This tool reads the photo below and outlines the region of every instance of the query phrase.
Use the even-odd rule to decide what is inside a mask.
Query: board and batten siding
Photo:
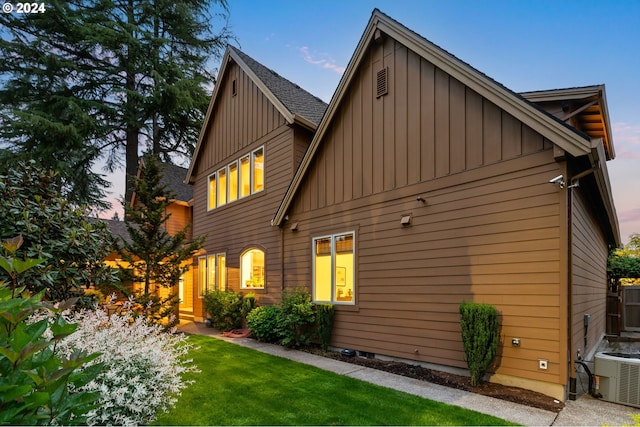
[[[197,236],[207,235],[203,248],[207,254],[226,253],[227,288],[234,291],[240,291],[240,256],[245,250],[256,247],[265,251],[266,288],[253,290],[261,304],[273,303],[280,299],[282,287],[281,231],[276,227],[271,227],[270,222],[312,137],[310,132],[296,125],[289,125],[284,118],[263,93],[237,64],[228,63],[205,136],[206,141],[193,174],[194,180],[193,234]],[[264,147],[265,174],[263,191],[208,211],[208,175],[260,147]],[[201,298],[195,297],[194,316],[204,316]],[[196,257],[193,270],[194,293],[198,288],[198,266]],[[236,83],[236,95],[232,93],[234,79]]]
[[[312,237],[328,234],[356,230],[356,306],[338,305],[332,345],[396,357],[462,368],[466,367],[460,337],[458,306],[463,299],[495,304],[502,315],[502,338],[520,337],[521,347],[502,346],[497,373],[549,384],[565,384],[565,343],[560,328],[566,325],[566,312],[561,309],[561,196],[557,188],[548,184],[548,179],[561,173],[561,165],[554,160],[551,142],[403,46],[388,38],[381,44],[372,43],[331,121],[288,213],[290,221],[285,225],[285,286],[311,286]],[[388,66],[388,94],[376,99],[376,71]],[[402,227],[399,220],[406,214],[413,215],[410,227]],[[549,370],[540,371],[537,359],[549,360]],[[298,222],[298,231],[290,231],[287,224]]]
[[[572,214],[573,218],[572,237],[572,305],[573,309],[572,328],[572,342],[574,351],[580,351],[582,358],[587,358],[590,352],[594,351],[606,329],[606,318],[607,268],[608,246],[605,238],[589,208],[581,187],[572,188]],[[584,319],[585,314],[590,314],[590,322],[587,332],[587,347],[585,348],[584,338],[585,334]]]

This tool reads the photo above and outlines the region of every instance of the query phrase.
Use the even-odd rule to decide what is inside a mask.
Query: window
[[[229,172],[228,181],[228,202],[232,202],[238,199],[238,165],[236,161],[228,166],[228,174]]]
[[[208,292],[215,290],[227,290],[226,253],[220,253],[212,255],[199,257],[198,262],[199,280],[198,284],[199,292],[199,296],[203,296]]]
[[[264,189],[264,149],[260,148],[252,153],[253,163],[253,193],[261,191]]]
[[[244,252],[241,256],[240,265],[241,263],[241,271],[240,276],[242,288],[264,288],[265,280],[265,259],[264,252],[259,249],[251,249]]]
[[[313,239],[313,302],[355,304],[355,299],[354,275],[355,269],[354,244],[355,232],[318,237]]]
[[[250,156],[248,155],[240,159],[240,198],[248,196],[250,194],[251,184],[251,175]]]
[[[227,198],[227,189],[226,168],[218,171],[217,176],[218,174],[218,178],[217,195],[218,195],[217,204],[218,206],[222,206],[226,204]]]
[[[216,206],[216,174],[214,173],[209,176],[208,195],[208,210],[213,210]]]
[[[207,261],[206,257],[198,257],[198,295],[201,297],[205,295],[208,291],[207,286]]]
[[[260,147],[252,152],[245,155],[238,160],[234,161],[227,166],[208,176],[208,210],[212,210],[250,195],[264,190],[264,169],[265,165],[264,158],[264,147]]]

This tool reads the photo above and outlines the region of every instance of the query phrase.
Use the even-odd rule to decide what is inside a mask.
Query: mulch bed
[[[315,354],[339,360],[345,362],[359,365],[441,385],[471,392],[533,407],[555,412],[560,412],[564,406],[562,402],[543,394],[521,388],[486,382],[475,387],[471,386],[469,377],[449,373],[430,369],[417,365],[407,363],[355,356],[356,357],[347,357],[332,351],[324,352],[318,348],[309,348],[304,350]]]

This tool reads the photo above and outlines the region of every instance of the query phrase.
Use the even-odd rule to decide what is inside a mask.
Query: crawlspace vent
[[[388,93],[388,68],[386,67],[377,72],[376,79],[376,97],[378,98]]]
[[[640,407],[640,365],[636,364],[620,363],[619,367],[620,371],[618,387],[618,402]]]

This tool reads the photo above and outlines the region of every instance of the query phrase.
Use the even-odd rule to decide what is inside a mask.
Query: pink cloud
[[[331,70],[339,74],[343,74],[345,70],[345,67],[339,66],[335,63],[335,60],[325,53],[311,53],[306,45],[298,49],[302,54],[305,61],[311,64],[320,66],[322,68]]]
[[[635,160],[640,159],[640,126],[633,124],[619,122],[613,124],[612,128],[615,150],[617,159],[624,160]]]

